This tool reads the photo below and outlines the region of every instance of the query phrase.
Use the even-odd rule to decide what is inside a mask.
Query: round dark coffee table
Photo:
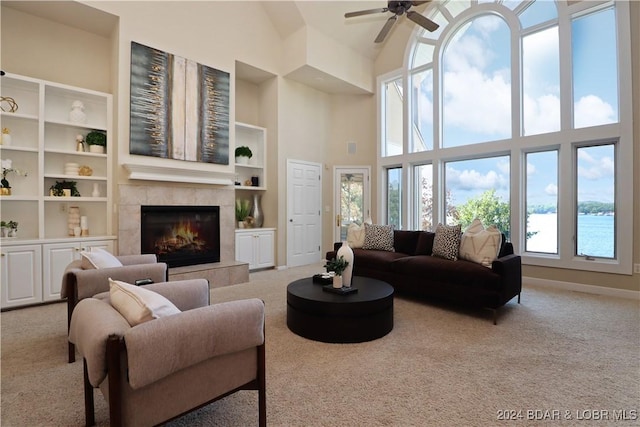
[[[358,288],[358,292],[345,295],[334,294],[323,290],[323,285],[314,283],[312,278],[300,279],[289,284],[287,288],[287,325],[291,331],[299,335],[313,340],[332,343],[352,343],[370,341],[384,336],[393,329],[393,300],[394,290],[392,286],[385,282],[370,278],[355,276],[352,280],[352,287]]]

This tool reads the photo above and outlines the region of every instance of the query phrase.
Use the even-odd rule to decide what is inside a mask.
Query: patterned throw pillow
[[[438,257],[451,260],[457,260],[461,238],[461,225],[449,226],[439,223],[436,228],[435,232],[432,255]]]
[[[493,262],[497,257],[501,247],[502,233],[494,226],[490,226],[485,229],[481,221],[476,218],[462,235],[459,253],[460,258],[481,264],[486,267],[491,267]]]
[[[394,248],[393,225],[374,225],[365,223],[365,237],[362,249],[368,249],[388,251],[394,252]]]

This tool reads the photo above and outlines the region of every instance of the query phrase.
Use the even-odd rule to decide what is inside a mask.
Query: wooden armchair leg
[[[88,374],[87,364],[86,359],[83,358],[83,365],[84,387],[85,418],[86,426],[91,426],[95,425],[94,400],[93,388],[89,381]]]
[[[267,423],[266,418],[267,418],[266,409],[266,365],[265,348],[265,343],[258,347],[258,383],[259,417],[259,427],[266,427]]]
[[[74,363],[75,361],[75,346],[73,343],[69,342],[68,343],[68,363]]]

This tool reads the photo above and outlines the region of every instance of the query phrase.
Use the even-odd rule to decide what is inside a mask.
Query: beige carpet
[[[610,425],[613,421],[575,421],[593,416],[594,410],[607,410],[612,418],[615,411],[626,410],[627,419],[640,412],[640,313],[638,301],[526,286],[521,305],[510,302],[494,327],[489,312],[462,310],[396,297],[394,331],[379,340],[358,344],[327,344],[303,339],[286,328],[286,286],[290,281],[322,270],[319,266],[253,273],[249,283],[211,290],[213,302],[252,297],[263,298],[267,308],[267,402],[269,426],[444,426],[539,425],[527,411],[558,411],[563,420],[568,413],[573,420],[548,422],[554,425]],[[63,303],[1,313],[1,426],[83,426],[82,361],[66,364],[66,311]],[[171,423],[176,426],[248,426],[257,424],[256,393],[247,391],[231,396]],[[106,406],[101,395],[96,393],[97,425],[108,425]],[[512,410],[523,419],[512,423],[497,420],[503,410]],[[616,425],[639,425],[640,421],[627,421]]]

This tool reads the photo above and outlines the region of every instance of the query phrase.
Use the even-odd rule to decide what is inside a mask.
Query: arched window
[[[632,202],[621,203],[620,194],[632,194],[632,137],[629,5],[625,2],[526,0],[444,0],[430,3],[421,13],[441,26],[434,33],[416,26],[402,71],[379,78],[379,87],[389,90],[391,83],[404,85],[398,104],[386,103],[384,129],[395,130],[390,141],[382,131],[379,164],[382,176],[391,174],[402,182],[403,198],[382,187],[380,196],[389,207],[389,197],[394,197],[394,223],[409,229],[429,229],[440,223],[461,223],[464,227],[476,216],[503,229],[528,264],[631,274],[632,237],[623,230],[632,226]],[[593,246],[593,238],[607,244]],[[388,212],[382,210],[379,214],[387,219]]]

